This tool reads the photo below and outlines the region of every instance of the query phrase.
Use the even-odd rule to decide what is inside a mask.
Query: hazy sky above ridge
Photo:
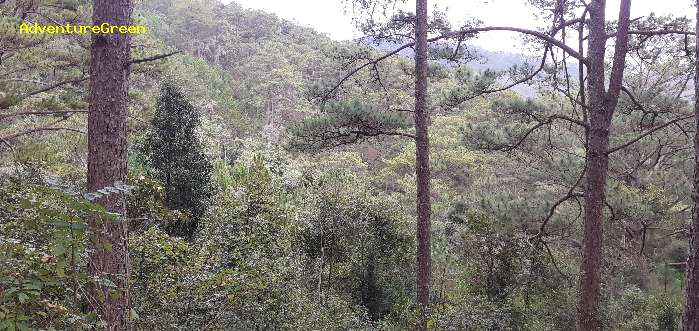
[[[296,22],[300,25],[311,27],[318,31],[326,34],[336,40],[342,40],[351,39],[359,36],[352,24],[350,15],[345,13],[345,8],[342,0],[234,0],[246,8],[259,9],[273,13],[282,18]],[[523,0],[428,0],[429,7],[436,6],[442,9],[447,7],[450,20],[456,27],[467,17],[478,17],[487,25],[510,26],[532,28],[538,25],[535,17],[536,11]],[[679,16],[687,16],[694,17],[693,0],[633,0],[632,5],[632,18],[646,15],[653,12],[659,15],[673,14]],[[479,37],[474,43],[489,50],[496,51],[514,51],[521,48],[518,35],[506,32],[489,32]],[[619,0],[607,0],[608,15],[608,20],[617,16],[619,4]],[[408,1],[408,5],[413,5],[414,1]],[[231,0],[223,0],[225,4]]]

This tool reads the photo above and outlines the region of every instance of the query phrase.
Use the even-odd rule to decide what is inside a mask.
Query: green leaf
[[[29,298],[29,296],[24,293],[20,292],[19,292],[17,296],[20,302],[21,303],[22,303],[26,302]]]

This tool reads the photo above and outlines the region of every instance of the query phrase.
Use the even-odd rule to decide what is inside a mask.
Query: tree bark
[[[416,162],[417,203],[417,299],[418,309],[417,330],[427,330],[427,323],[430,313],[431,252],[431,219],[430,183],[429,144],[428,132],[429,116],[427,105],[427,0],[416,0],[416,26],[415,31],[416,35],[415,58],[416,71],[415,94],[415,109],[414,118],[415,122]]]
[[[685,305],[683,315],[682,323],[684,331],[699,331],[699,59],[695,60],[695,105],[694,112],[697,131],[695,131],[694,144],[694,155],[695,159],[694,172],[694,191],[692,195],[693,207],[689,244],[686,279],[685,294]],[[699,34],[696,34],[695,57],[699,58]],[[699,0],[697,0],[696,25],[696,31],[699,31]]]
[[[604,95],[606,91],[604,77],[604,54],[606,43],[606,34],[604,30],[605,18],[605,1],[591,1],[589,11],[590,15],[589,28],[588,57],[589,62],[587,79],[588,101],[588,107],[590,127],[587,151],[587,172],[585,192],[585,208],[583,246],[583,256],[580,268],[577,327],[577,331],[590,331],[599,330],[601,325],[599,317],[600,277],[600,272],[602,260],[602,249],[603,227],[602,223],[608,162],[606,151],[609,145],[609,117],[604,108]]]
[[[127,177],[127,97],[130,56],[130,39],[129,34],[92,34],[90,73],[90,104],[88,118],[88,173],[87,188],[90,193],[113,184],[117,181],[125,182]],[[129,307],[128,284],[129,273],[128,248],[128,227],[124,216],[114,219],[94,218],[89,222],[96,235],[91,241],[88,269],[95,280],[109,280],[114,286],[105,285],[105,281],[97,281],[90,288],[90,307],[106,324],[107,330],[125,330],[129,328],[127,314]],[[93,24],[98,26],[105,22],[114,25],[130,25],[130,21],[133,5],[131,0],[95,0],[93,8]],[[110,212],[126,215],[125,195],[113,193],[96,200]]]
[[[609,131],[614,112],[617,105],[623,77],[627,47],[631,0],[621,0],[615,50],[610,78],[609,89],[605,89],[605,51],[607,36],[605,29],[605,0],[594,0],[589,3],[589,25],[587,92],[587,108],[590,128],[587,146],[587,173],[585,191],[585,209],[582,260],[580,268],[577,326],[577,331],[594,331],[603,329],[600,317],[600,278],[603,259],[603,220],[605,204],[605,193],[608,168]]]

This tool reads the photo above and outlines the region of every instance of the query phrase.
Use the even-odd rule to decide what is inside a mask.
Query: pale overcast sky
[[[259,9],[276,14],[280,17],[311,27],[320,32],[325,33],[335,40],[342,40],[351,39],[358,36],[352,25],[350,16],[344,14],[344,6],[341,0],[234,0],[246,8]],[[510,26],[531,28],[537,25],[534,9],[526,4],[524,0],[427,0],[430,7],[436,5],[440,8],[448,8],[448,12],[453,24],[458,25],[465,17],[474,16],[484,21],[488,25]],[[654,12],[661,15],[670,14],[694,17],[693,0],[632,0],[632,18],[645,15]],[[519,48],[518,35],[505,32],[488,32],[473,43],[493,51],[513,51]],[[619,5],[619,0],[607,0],[608,18],[615,18]],[[413,5],[414,1],[408,1],[408,5]],[[225,4],[231,0],[223,0]]]

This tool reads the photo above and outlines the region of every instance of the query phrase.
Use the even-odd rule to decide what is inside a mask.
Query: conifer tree
[[[96,34],[92,35],[90,66],[90,103],[88,115],[88,131],[87,188],[89,192],[94,192],[113,185],[113,183],[126,180],[127,170],[127,124],[131,37],[127,34]],[[96,280],[90,290],[89,308],[95,312],[105,324],[105,330],[129,330],[128,313],[130,309],[128,289],[130,270],[128,259],[128,224],[123,217],[116,220],[112,220],[96,217],[90,220],[90,226],[96,234],[91,243],[88,264],[89,273]],[[130,25],[133,2],[129,0],[118,0],[114,1],[97,0],[93,1],[93,24]],[[122,215],[126,215],[126,202],[123,194],[109,194],[94,201],[103,206],[107,211]],[[104,285],[110,283],[114,286]]]
[[[685,302],[683,314],[683,330],[688,331],[692,331],[699,330],[699,264],[697,260],[699,257],[699,130],[696,130],[694,140],[694,191],[692,195],[693,208],[692,211],[692,220],[690,229],[685,292]],[[695,72],[695,95],[694,114],[696,127],[699,128],[699,60],[695,59],[695,64],[694,68]],[[697,0],[696,5],[697,9],[696,13],[695,44],[695,56],[699,56],[699,23],[699,0]]]
[[[157,178],[163,183],[166,197],[166,206],[186,213],[189,217],[184,221],[169,225],[166,230],[169,234],[190,239],[195,234],[199,220],[206,211],[211,192],[210,177],[212,166],[210,161],[204,152],[203,144],[197,135],[196,130],[200,123],[199,112],[187,99],[180,89],[171,82],[165,82],[162,86],[155,113],[152,122],[152,127],[146,138],[143,151]]]

